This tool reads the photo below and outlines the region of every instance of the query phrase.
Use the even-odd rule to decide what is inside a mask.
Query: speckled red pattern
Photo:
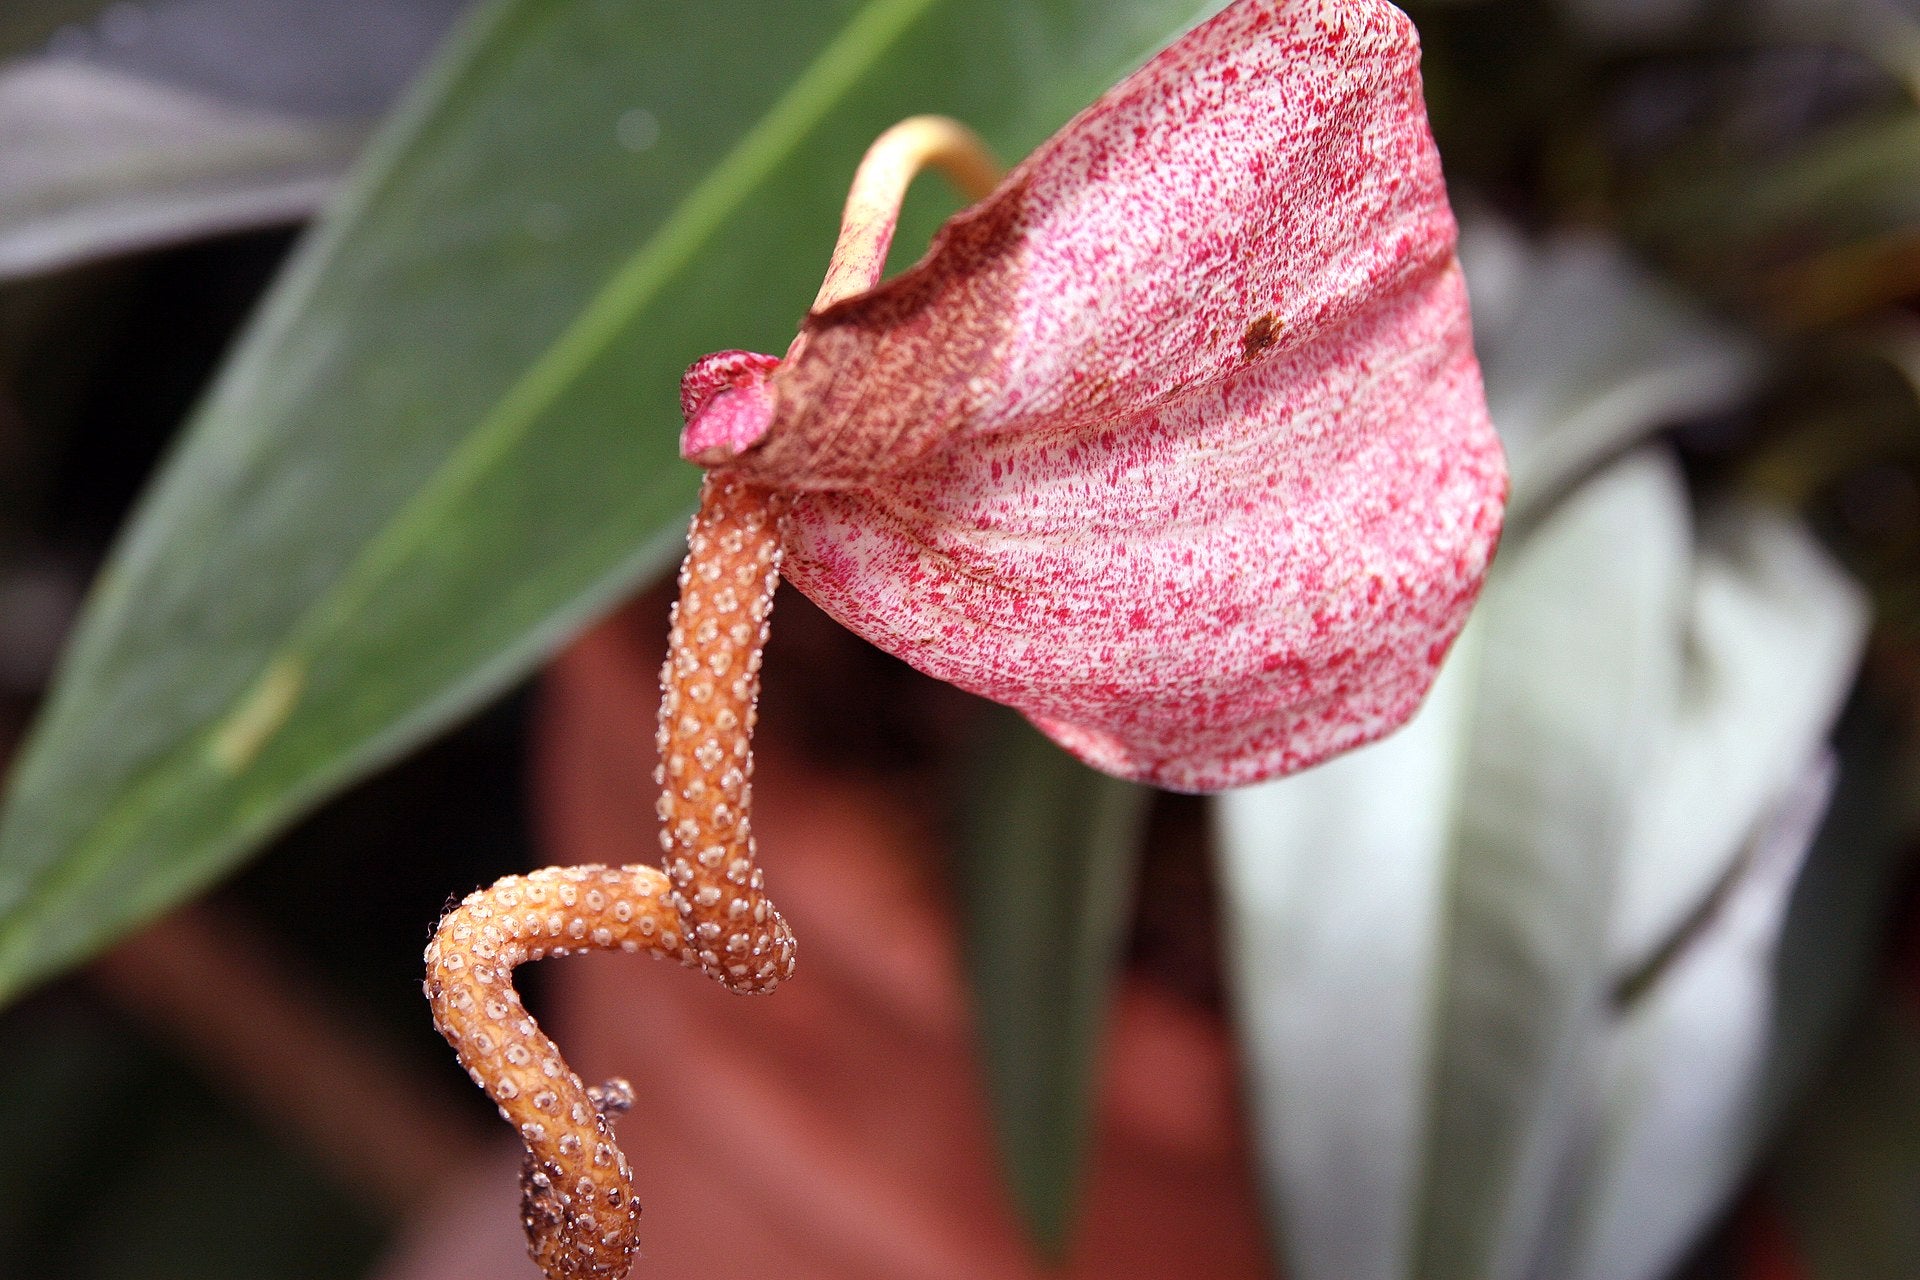
[[[784,572],[801,589],[856,632],[931,674],[1021,709],[1077,755],[1110,772],[1180,789],[1212,790],[1294,771],[1391,730],[1416,707],[1474,599],[1497,540],[1506,485],[1503,461],[1485,411],[1449,208],[1421,97],[1416,36],[1407,18],[1378,0],[1241,0],[1169,47],[1035,152],[987,199],[948,223],[923,262],[894,280],[809,316],[791,352],[769,375],[753,368],[709,399],[689,433],[736,443],[736,473],[794,495]]]

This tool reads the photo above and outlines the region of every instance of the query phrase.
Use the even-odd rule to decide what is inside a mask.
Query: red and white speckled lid
[[[1240,0],[1168,47],[1043,144],[987,198],[948,222],[921,263],[892,280],[812,314],[785,360],[732,361],[727,387],[690,407],[703,462],[720,440],[739,474],[795,495],[784,571],[799,588],[854,631],[926,672],[1018,708],[1083,760],[1115,774],[1184,790],[1219,789],[1294,771],[1389,732],[1416,708],[1476,595],[1498,538],[1506,487],[1503,459],[1485,409],[1450,210],[1420,91],[1418,38],[1406,17],[1379,0]]]

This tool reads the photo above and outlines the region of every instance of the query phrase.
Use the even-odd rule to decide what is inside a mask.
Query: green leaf
[[[994,1118],[1015,1199],[1039,1245],[1056,1258],[1068,1242],[1087,1152],[1100,1040],[1131,914],[1149,790],[1099,774],[1070,757],[1014,714],[996,709],[966,792],[958,869],[969,974],[976,1003]]]
[[[1913,796],[1907,755],[1908,727],[1897,706],[1869,697],[1865,690],[1850,702],[1833,735],[1833,749],[1838,757],[1838,776],[1832,804],[1794,891],[1775,962],[1773,1053],[1768,1064],[1762,1106],[1771,1125],[1799,1101],[1847,1027],[1885,960],[1893,906],[1899,903],[1902,880],[1912,871]]]
[[[0,58],[7,58],[30,51],[42,44],[64,25],[91,18],[106,6],[107,0],[13,0],[0,9]]]
[[[69,964],[204,885],[298,813],[522,675],[575,628],[673,559],[696,476],[676,459],[678,373],[697,354],[731,345],[781,350],[818,285],[852,167],[874,134],[907,113],[940,110],[973,122],[1006,156],[1019,156],[1196,15],[1196,0],[720,0],[700,6],[572,0],[513,0],[488,6],[456,38],[372,149],[346,194],[297,252],[110,559],[0,816],[0,999]]]
[[[1659,258],[1682,266],[1688,276],[1733,305],[1760,312],[1793,328],[1820,326],[1877,313],[1903,297],[1902,253],[1910,255],[1920,207],[1920,113],[1898,95],[1881,110],[1855,112],[1837,126],[1753,148],[1712,136],[1661,166],[1666,174],[1647,183],[1638,208],[1628,213],[1627,230]],[[1883,35],[1862,51],[1885,57],[1895,51]]]
[[[1841,126],[1809,138],[1783,156],[1769,155],[1764,161],[1690,163],[1643,213],[1643,230],[1727,259],[1753,254],[1755,244],[1792,235],[1817,235],[1821,240],[1853,238],[1909,228],[1920,215],[1920,113],[1905,105],[1878,114],[1857,116]]]

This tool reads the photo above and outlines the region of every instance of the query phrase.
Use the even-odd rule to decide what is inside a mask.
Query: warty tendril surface
[[[472,893],[443,917],[426,952],[426,990],[436,1024],[470,1075],[517,1128],[528,1150],[522,1172],[522,1211],[531,1255],[550,1280],[605,1280],[626,1275],[640,1244],[632,1168],[612,1138],[612,1117],[637,1103],[626,1080],[587,1087],[526,1011],[511,984],[511,969],[526,961],[590,950],[642,951],[698,969],[740,994],[771,991],[794,972],[795,946],[790,928],[765,893],[749,821],[754,727],[763,649],[780,568],[787,498],[720,471],[707,475],[691,530],[671,622],[657,734],[661,867],[588,865],[535,871]],[[832,261],[815,309],[872,286],[880,278],[901,200],[914,174],[931,164],[972,197],[988,194],[999,168],[972,132],[943,117],[914,117],[890,129],[870,148],[854,179]],[[724,352],[701,363],[706,376],[723,380],[766,359]]]
[[[760,665],[779,568],[782,499],[723,476],[710,476],[692,527],[672,622],[658,729],[661,833],[665,870],[644,865],[550,868],[505,879],[470,896],[443,917],[427,950],[426,988],[436,1026],[528,1146],[522,1176],[523,1217],[533,1258],[552,1280],[624,1277],[638,1248],[638,1207],[630,1166],[612,1138],[611,1117],[634,1099],[625,1080],[590,1089],[524,1009],[511,984],[511,969],[522,962],[588,950],[642,951],[698,968],[738,993],[771,991],[794,970],[792,931],[764,893],[748,818],[752,765],[749,741],[756,713]]]

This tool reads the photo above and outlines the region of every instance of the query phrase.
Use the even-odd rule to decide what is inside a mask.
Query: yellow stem
[[[916,176],[929,166],[940,171],[971,201],[986,197],[998,183],[1004,171],[984,142],[969,127],[944,116],[926,115],[907,118],[887,130],[870,146],[855,174],[843,214],[841,229],[825,278],[813,304],[815,312],[876,285],[881,277],[906,191]]]

